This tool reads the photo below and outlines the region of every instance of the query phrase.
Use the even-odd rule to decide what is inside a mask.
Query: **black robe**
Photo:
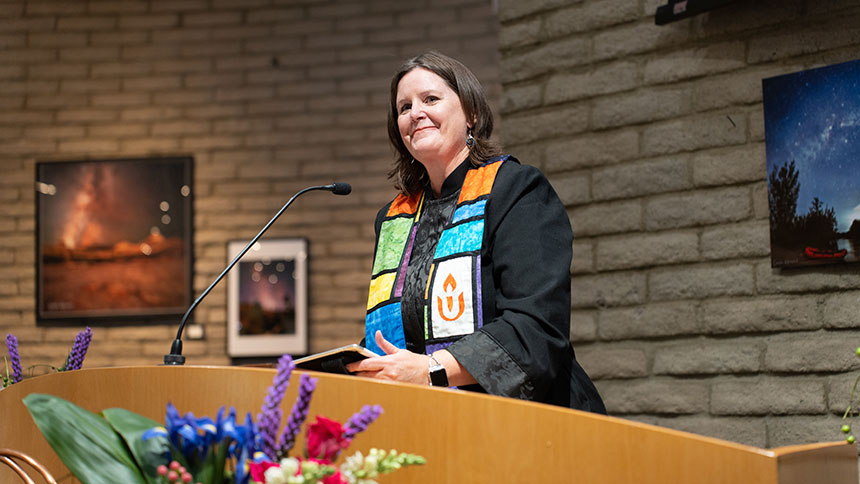
[[[605,413],[604,405],[594,385],[575,359],[570,340],[570,265],[572,254],[572,231],[565,209],[548,181],[537,168],[522,165],[512,156],[499,169],[486,209],[481,259],[481,275],[484,324],[479,330],[454,342],[447,349],[479,383],[460,388],[601,413]],[[439,199],[428,186],[408,267],[401,306],[407,349],[424,354],[424,292],[436,245],[442,231],[453,212],[464,180],[472,165],[467,159],[444,181]],[[379,210],[375,224],[377,243],[382,222],[391,203]]]

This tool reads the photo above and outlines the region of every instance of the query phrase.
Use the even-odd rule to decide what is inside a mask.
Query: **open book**
[[[329,350],[302,358],[295,360],[295,364],[296,368],[300,369],[332,373],[349,374],[345,366],[346,364],[364,359],[370,357],[380,356],[366,348],[356,344],[353,344]]]

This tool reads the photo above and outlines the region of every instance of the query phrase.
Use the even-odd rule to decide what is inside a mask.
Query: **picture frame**
[[[860,262],[860,178],[854,175],[860,172],[860,123],[856,114],[860,108],[860,59],[838,64],[762,79],[771,251],[771,267],[785,268],[851,264]]]
[[[151,158],[122,158],[37,162],[35,166],[36,212],[36,323],[109,324],[127,321],[176,322],[192,301],[193,254],[193,159],[189,157],[155,157]]]
[[[252,247],[228,274],[227,328],[228,334],[228,353],[230,357],[278,356],[284,354],[303,355],[308,353],[307,304],[307,270],[308,258],[307,241],[301,238],[261,239]],[[240,241],[230,241],[227,250],[228,261],[232,261],[248,243]]]

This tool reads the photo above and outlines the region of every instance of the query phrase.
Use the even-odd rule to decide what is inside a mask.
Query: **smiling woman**
[[[405,75],[398,85],[396,106],[397,110],[397,121],[400,137],[410,154],[423,165],[429,176],[432,189],[438,197],[440,193],[442,181],[468,156],[469,148],[467,141],[472,123],[467,120],[457,94],[437,75],[423,68],[416,68]]]
[[[433,51],[405,61],[392,80],[388,126],[389,138],[398,155],[391,176],[402,193],[378,212],[375,226],[377,238],[366,316],[365,346],[382,355],[346,365],[350,371],[362,376],[436,386],[448,386],[604,413],[605,409],[595,387],[575,359],[570,342],[570,273],[572,233],[564,207],[544,176],[537,169],[522,165],[492,142],[493,118],[479,81],[462,63]]]

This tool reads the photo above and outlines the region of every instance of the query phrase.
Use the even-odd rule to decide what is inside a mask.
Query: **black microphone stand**
[[[172,344],[169,354],[164,355],[164,365],[184,365],[186,359],[182,354],[182,342],[181,338],[187,321],[191,313],[208,294],[223,278],[282,214],[295,199],[306,192],[316,190],[327,190],[339,195],[346,195],[352,190],[348,183],[334,183],[329,185],[308,187],[298,192],[292,197],[230,263],[224,270],[203,292],[191,305],[185,313],[182,319],[175,339]]]

